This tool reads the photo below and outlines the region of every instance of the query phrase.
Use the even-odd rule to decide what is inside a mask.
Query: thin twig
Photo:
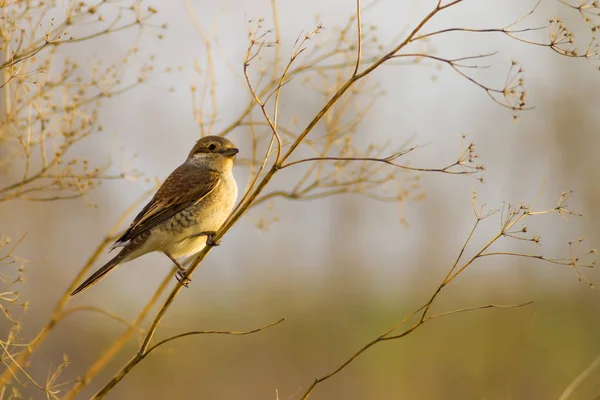
[[[585,370],[584,370],[572,381],[570,383],[560,396],[558,400],[568,400],[571,396],[582,383],[589,378],[592,374],[600,365],[600,356],[599,354]]]
[[[144,351],[141,350],[116,374],[110,382],[99,390],[90,400],[100,400],[121,380],[125,377],[127,373],[154,350],[160,346],[176,339],[192,335],[208,334],[227,335],[240,336],[247,335],[259,332],[279,324],[285,320],[284,318],[277,321],[258,328],[247,331],[196,331],[188,332],[165,339],[150,347],[142,347]]]
[[[356,76],[361,62],[362,50],[362,36],[361,13],[361,4],[360,0],[356,0],[356,9],[357,31],[357,49],[356,64],[352,76]]]

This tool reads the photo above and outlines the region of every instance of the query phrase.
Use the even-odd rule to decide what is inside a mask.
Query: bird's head
[[[212,169],[219,171],[223,171],[230,170],[233,166],[233,162],[236,156],[239,151],[231,141],[225,138],[217,136],[207,136],[198,140],[193,148],[188,155],[187,162],[197,165],[207,166]]]

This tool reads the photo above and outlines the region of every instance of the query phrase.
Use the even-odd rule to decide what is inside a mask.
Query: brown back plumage
[[[136,217],[130,226],[116,242],[116,246],[132,240],[144,232],[149,230],[192,205],[199,202],[213,191],[219,184],[221,180],[219,172],[205,170],[184,163],[174,171],[165,181],[151,200]]]

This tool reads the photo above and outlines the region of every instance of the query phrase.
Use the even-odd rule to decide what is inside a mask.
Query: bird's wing
[[[163,183],[151,200],[136,217],[130,226],[115,243],[114,248],[122,245],[182,211],[189,206],[197,204],[214,190],[221,183],[221,175],[216,171],[190,166],[183,164],[174,171]]]

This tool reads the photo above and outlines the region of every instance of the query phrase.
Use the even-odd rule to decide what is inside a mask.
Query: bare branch
[[[114,376],[110,382],[99,390],[90,400],[97,400],[101,399],[133,368],[149,354],[158,347],[171,341],[183,337],[192,335],[211,334],[242,336],[259,332],[279,324],[285,320],[285,317],[277,321],[258,328],[247,331],[194,331],[181,334],[165,339],[150,347],[146,347],[141,350]]]
[[[568,400],[580,385],[591,376],[594,371],[600,366],[600,355],[593,360],[591,364],[576,377],[567,387],[560,396],[558,400]]]
[[[196,335],[214,334],[219,335],[243,336],[255,333],[262,331],[279,324],[286,320],[284,318],[279,319],[279,320],[261,327],[257,328],[247,331],[220,331],[216,330],[204,331],[192,331],[176,335],[160,341],[151,347],[147,350],[146,355],[148,354],[160,346],[177,339],[189,336]]]

